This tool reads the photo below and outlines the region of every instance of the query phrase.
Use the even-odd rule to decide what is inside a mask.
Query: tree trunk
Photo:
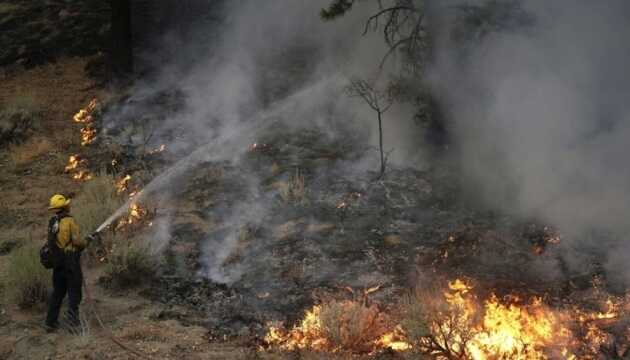
[[[383,139],[382,118],[382,113],[379,109],[379,111],[377,111],[378,115],[379,135],[379,146],[381,163],[380,176],[382,176],[385,172],[385,164],[383,146]]]
[[[133,59],[132,40],[131,17],[131,11],[130,0],[111,0],[111,37],[110,60],[110,66],[111,76],[113,80],[119,79],[123,79],[133,74]]]

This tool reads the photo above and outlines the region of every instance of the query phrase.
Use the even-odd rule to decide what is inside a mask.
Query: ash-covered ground
[[[414,288],[422,277],[471,278],[483,288],[496,293],[544,294],[551,302],[563,303],[574,293],[591,289],[593,277],[605,278],[597,253],[584,254],[590,267],[572,268],[561,255],[566,251],[561,233],[533,219],[525,219],[476,206],[463,195],[457,172],[445,157],[424,170],[391,166],[384,176],[369,170],[370,156],[375,150],[366,145],[360,135],[347,130],[334,137],[318,128],[287,128],[279,122],[265,127],[240,154],[231,160],[198,162],[170,182],[158,206],[156,223],[166,224],[149,231],[147,241],[160,250],[161,264],[159,272],[143,292],[145,296],[168,305],[183,305],[188,311],[164,311],[161,316],[207,327],[216,336],[263,336],[270,321],[280,321],[290,325],[300,319],[305,311],[325,296],[349,296],[377,286],[370,299],[387,306]],[[146,163],[155,169],[146,172],[157,174],[175,160],[165,151]],[[113,129],[104,141],[114,141],[121,134]],[[176,107],[177,101],[162,101],[166,108]],[[137,165],[137,159],[128,158],[127,166]],[[155,110],[156,119],[168,112]],[[126,153],[132,155],[134,146],[129,145]]]

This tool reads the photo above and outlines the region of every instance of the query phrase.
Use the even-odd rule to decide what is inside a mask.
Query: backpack
[[[40,262],[44,268],[49,269],[57,268],[63,265],[64,261],[64,251],[57,246],[57,237],[61,220],[66,217],[70,217],[66,214],[57,214],[50,219],[48,227],[48,235],[47,240],[40,250]]]

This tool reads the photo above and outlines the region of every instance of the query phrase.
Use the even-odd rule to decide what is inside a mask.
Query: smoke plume
[[[565,235],[567,250],[600,252],[608,255],[608,268],[611,275],[619,275],[621,260],[629,255],[627,242],[621,241],[630,231],[630,168],[627,164],[630,130],[628,96],[630,92],[630,73],[627,68],[630,58],[627,36],[630,32],[630,24],[627,20],[630,4],[624,1],[521,1],[522,8],[534,21],[526,26],[490,32],[464,49],[451,36],[456,17],[455,5],[465,3],[460,1],[439,2],[433,10],[442,17],[436,23],[436,60],[430,72],[430,82],[449,118],[451,129],[455,134],[466,186],[489,205],[524,216],[537,218],[557,226]],[[465,4],[481,5],[491,3],[476,1]],[[569,251],[567,258],[574,258],[576,253]],[[630,279],[624,270],[623,280]]]

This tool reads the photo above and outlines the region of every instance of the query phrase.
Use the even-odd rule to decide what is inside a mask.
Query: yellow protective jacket
[[[72,217],[65,217],[60,220],[59,225],[59,229],[57,235],[57,246],[61,249],[65,251],[78,251],[82,250],[87,246],[87,242],[80,237],[80,231],[79,227],[75,221]]]

